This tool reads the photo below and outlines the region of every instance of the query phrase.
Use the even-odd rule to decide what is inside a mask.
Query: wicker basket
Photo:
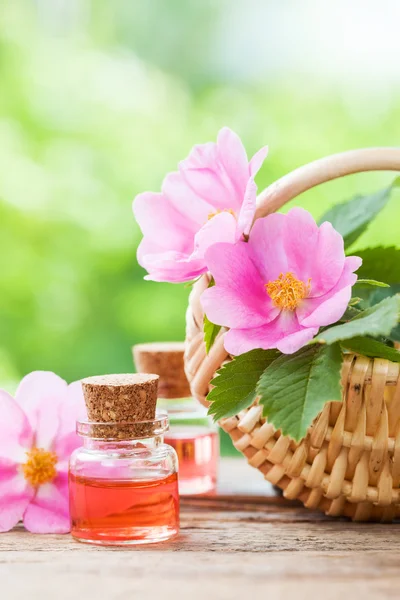
[[[308,508],[321,510],[332,516],[344,515],[358,521],[374,520],[391,521],[400,515],[400,364],[381,359],[371,359],[363,356],[345,355],[342,373],[344,401],[327,403],[309,430],[307,436],[298,444],[274,429],[262,416],[262,408],[256,404],[234,417],[221,420],[220,425],[230,435],[236,448],[243,453],[251,466],[260,470],[268,481],[284,490],[284,496],[289,499],[299,499]],[[299,168],[267,188],[259,197],[256,218],[266,216],[303,192],[321,183],[352,173],[375,170],[400,171],[400,148],[374,148],[353,151],[331,156]],[[218,336],[210,352],[207,356],[203,339],[203,315],[199,296],[208,285],[209,276],[205,275],[193,288],[190,296],[187,319],[185,367],[193,395],[204,404],[214,372],[226,361],[230,359],[223,346],[223,330]]]

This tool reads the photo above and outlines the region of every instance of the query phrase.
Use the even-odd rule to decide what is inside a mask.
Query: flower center
[[[209,213],[208,216],[208,220],[210,220],[215,216],[224,212],[226,212],[234,216],[236,220],[236,214],[234,210],[230,208],[228,209],[218,209],[214,212]]]
[[[298,307],[301,301],[308,296],[311,288],[311,277],[306,284],[302,281],[298,279],[290,272],[285,274],[281,273],[275,281],[268,282],[265,286],[267,292],[275,306],[281,309],[294,310]]]
[[[55,466],[57,462],[57,456],[55,453],[39,448],[34,448],[27,452],[27,461],[22,466],[24,477],[31,485],[36,486],[52,481],[56,475],[56,470]]]

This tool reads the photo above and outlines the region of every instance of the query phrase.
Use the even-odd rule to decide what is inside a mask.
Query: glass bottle
[[[83,440],[83,447],[74,451],[70,459],[69,483],[70,497],[71,533],[74,538],[82,542],[101,545],[123,545],[159,542],[174,537],[179,531],[178,463],[176,454],[172,447],[163,442],[163,437],[168,428],[168,416],[159,412],[153,421],[119,424],[118,437],[115,437],[115,423],[78,422],[77,431]],[[101,439],[97,436],[101,427]]]
[[[181,495],[193,495],[214,493],[216,488],[219,457],[219,437],[217,428],[207,414],[207,410],[190,396],[190,389],[184,370],[184,344],[179,342],[161,342],[135,345],[133,349],[134,361],[138,370],[145,373],[153,373],[159,375],[158,398],[158,406],[167,411],[170,419],[170,428],[166,436],[165,441],[174,448],[177,453],[179,461],[179,491]]]
[[[180,467],[179,476],[179,491],[181,495],[193,495],[211,493],[215,492],[217,481],[219,454],[219,433],[207,415],[207,411],[192,398],[184,398],[182,399],[159,399],[159,405],[168,410],[170,421],[170,427],[165,439],[166,443],[173,447],[178,455]]]

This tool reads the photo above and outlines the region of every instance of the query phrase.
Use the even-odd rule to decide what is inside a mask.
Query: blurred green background
[[[215,139],[219,128],[228,125],[240,134],[250,155],[262,145],[269,144],[271,153],[257,180],[259,190],[298,165],[328,154],[360,146],[400,144],[399,38],[396,30],[398,3],[382,1],[379,11],[368,2],[345,3],[289,2],[206,0],[64,0],[0,1],[0,384],[10,390],[22,375],[36,369],[52,370],[69,381],[96,373],[132,371],[131,346],[140,341],[183,339],[188,289],[182,286],[146,282],[134,256],[141,235],[131,213],[133,196],[144,190],[159,190],[164,175],[186,156],[193,144]],[[356,176],[319,187],[296,201],[318,216],[330,205],[360,192],[373,191],[394,177],[383,173]],[[396,242],[398,237],[399,204],[394,198],[359,244]]]

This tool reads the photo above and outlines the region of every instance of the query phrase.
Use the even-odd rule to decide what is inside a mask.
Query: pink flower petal
[[[317,246],[315,250],[315,260],[309,272],[311,279],[311,297],[317,297],[331,290],[337,283],[343,270],[345,261],[344,245],[342,236],[337,232],[329,222],[324,222],[319,229],[319,236]]]
[[[67,383],[52,372],[36,371],[24,377],[19,386],[16,393],[16,400],[24,410],[28,418],[34,434],[34,438],[33,445],[39,448],[50,449],[58,432],[59,424],[59,413],[60,405],[64,400],[67,394]]]
[[[59,436],[76,432],[76,424],[77,420],[83,420],[87,419],[87,412],[82,389],[82,385],[79,380],[68,385],[66,392],[65,398],[60,407],[60,425],[58,433]]]
[[[147,263],[153,260],[155,256],[162,256],[164,252],[167,252],[160,244],[150,239],[143,237],[138,247],[137,252],[137,260],[140,266],[148,270]]]
[[[271,306],[270,302],[266,301],[265,306],[254,303],[252,307],[239,298],[231,289],[220,287],[213,287],[204,291],[201,297],[201,303],[205,313],[211,322],[228,327],[258,327],[267,322],[274,319],[279,311]],[[263,314],[263,309],[268,314]]]
[[[194,145],[187,158],[180,162],[183,170],[192,170],[208,168],[212,168],[218,161],[217,145],[213,142],[206,142],[208,143]]]
[[[288,261],[288,271],[305,283],[311,278],[311,286],[310,297],[316,297],[330,290],[337,282],[343,269],[345,256],[342,236],[334,229],[330,223],[326,222],[319,228],[310,214],[300,207],[295,207],[288,212],[285,219],[284,240],[284,246]]]
[[[147,193],[139,195],[134,204],[134,211],[137,219],[145,236],[138,249],[137,256],[139,264],[148,271],[149,275],[144,278],[156,281],[180,282],[194,279],[207,270],[204,261],[190,258],[194,245],[194,238],[197,227],[193,221],[185,220],[183,215],[179,215],[175,209],[163,195]],[[183,227],[178,227],[179,222]],[[209,210],[205,203],[206,210]],[[188,231],[189,226],[192,230]]]
[[[304,326],[308,327],[317,326],[326,326],[336,322],[344,313],[351,297],[352,287],[355,283],[358,277],[352,272],[361,266],[361,259],[358,257],[346,257],[343,271],[336,285],[325,295],[315,298],[310,298],[306,300],[295,310],[300,323]]]
[[[288,335],[277,342],[277,349],[285,354],[291,354],[296,352],[310,341],[312,340],[314,336],[318,333],[318,327],[312,327],[308,328],[304,328],[294,333]]]
[[[326,326],[336,322],[342,317],[346,309],[351,296],[351,286],[348,286],[332,295],[331,294],[327,300],[325,295],[322,299],[318,298],[305,301],[303,310],[300,312],[299,319],[302,325],[307,327],[317,325],[322,326]],[[309,313],[309,316],[304,317],[301,315]],[[356,276],[354,276],[354,283],[356,279]]]
[[[256,267],[251,259],[248,246],[245,242],[240,242],[234,245],[218,243],[209,248],[205,256],[207,265],[215,279],[217,285],[204,291],[201,297],[201,303],[208,318],[214,323],[229,327],[258,326],[274,318],[278,311],[272,305],[271,300],[266,292],[263,281]]]
[[[133,212],[145,238],[154,242],[157,248],[182,252],[192,252],[193,236],[197,228],[195,224],[187,219],[175,209],[164,195],[150,192],[145,192],[136,197],[133,204]]]
[[[311,275],[311,271],[313,266],[318,259],[315,253],[318,242],[319,232],[318,226],[310,213],[302,208],[296,207],[289,211],[285,217],[285,224],[283,241],[288,263],[288,271],[293,273],[296,278],[306,282]]]
[[[286,215],[277,213],[273,213],[264,218],[258,219],[251,230],[249,241],[249,246],[254,256],[254,260],[262,276],[264,284],[277,279],[281,273],[285,274],[288,270],[288,260],[285,249],[284,242],[284,236]]]
[[[218,134],[217,143],[218,159],[222,164],[233,183],[237,194],[240,198],[244,193],[249,175],[248,160],[246,151],[238,135],[227,127],[223,127]]]
[[[186,182],[195,193],[206,201],[213,205],[216,209],[231,208],[235,210],[239,208],[242,201],[244,187],[242,186],[238,189],[235,184],[235,173],[226,170],[224,163],[221,159],[221,147],[219,150],[216,143],[208,143],[194,146],[188,158],[183,161],[179,164],[179,169]],[[238,151],[237,140],[232,149],[237,152]],[[234,135],[232,131],[231,140],[232,142]],[[221,137],[226,137],[224,132]],[[233,152],[230,147],[228,152]]]
[[[57,454],[58,462],[57,468],[60,469],[60,463],[65,462],[67,469],[69,457],[74,450],[83,444],[76,432],[76,421],[87,419],[87,413],[83,395],[81,382],[77,381],[70,384],[67,389],[67,395],[64,401],[60,407],[60,426],[57,437],[53,445],[53,451]]]
[[[171,205],[177,211],[187,219],[193,223],[196,228],[203,225],[207,220],[209,214],[215,212],[215,206],[211,203],[197,195],[187,184],[181,173],[174,172],[167,175],[164,180],[162,187],[162,193]]]
[[[344,268],[342,276],[344,277],[344,275],[350,273],[348,272],[353,272],[359,269],[362,264],[363,261],[362,261],[361,257],[355,256],[346,256],[345,261]]]
[[[144,277],[144,279],[154,281],[176,283],[193,280],[207,271],[204,259],[199,259],[193,258],[188,254],[174,251],[156,250],[156,246],[149,240],[143,239],[138,250],[138,261],[141,266],[147,270],[149,274]]]
[[[253,178],[250,178],[247,183],[244,196],[244,200],[239,213],[237,225],[237,232],[236,239],[239,240],[243,233],[248,236],[254,219],[256,208],[256,197],[257,187],[255,183]]]
[[[68,461],[71,455],[74,450],[82,445],[82,441],[77,434],[73,431],[70,432],[58,437],[53,446],[53,450],[57,456],[58,460],[58,468],[64,469],[65,465],[68,465]]]
[[[70,530],[70,525],[68,499],[68,489],[67,476],[64,474],[59,474],[53,482],[41,485],[37,490],[36,494],[26,510],[23,519],[25,528],[32,533],[38,533],[42,534],[51,533],[68,533]]]
[[[260,327],[251,329],[232,329],[226,333],[224,340],[225,349],[231,354],[238,355],[257,348],[266,349],[278,348],[281,352],[290,353],[297,351],[317,333],[318,328],[304,328],[299,325],[294,312],[282,311],[277,318],[271,322]]]
[[[26,450],[30,448],[33,440],[33,433],[29,422],[24,412],[18,403],[4,390],[0,390],[0,461],[5,458],[12,463],[22,463],[26,458]]]
[[[235,210],[239,208],[241,201],[236,194],[232,183],[224,171],[217,171],[209,168],[195,169],[189,169],[184,167],[182,162],[179,166],[182,175],[185,181],[195,193],[201,197],[210,204],[212,203],[215,209],[231,209]]]
[[[254,177],[258,172],[267,156],[268,156],[268,146],[264,146],[266,147],[263,147],[254,155],[250,161],[249,166],[249,171],[251,176]]]
[[[10,530],[21,520],[26,509],[34,494],[34,489],[27,483],[22,474],[16,466],[12,467],[0,468],[0,532],[6,532]]]
[[[236,234],[237,222],[234,216],[231,213],[223,212],[216,215],[206,222],[206,223],[197,233],[195,237],[195,246],[194,251],[191,256],[191,259],[203,259],[208,248],[218,242],[224,242],[232,244],[236,241]]]
[[[208,270],[203,259],[191,259],[188,255],[172,251],[157,254],[145,256],[142,266],[150,273],[144,279],[154,281],[176,283],[193,280]]]

